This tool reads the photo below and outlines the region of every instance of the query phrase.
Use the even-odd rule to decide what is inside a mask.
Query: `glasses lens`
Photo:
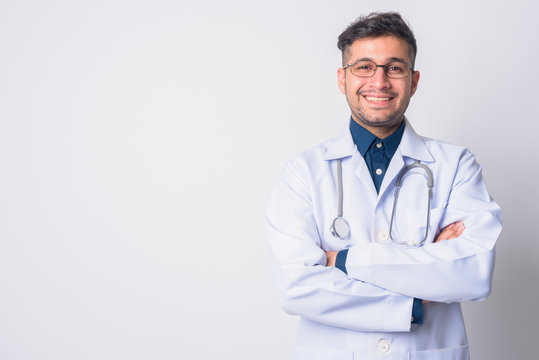
[[[409,76],[410,72],[410,70],[406,63],[398,62],[394,62],[388,64],[384,67],[385,73],[388,77],[393,78],[403,78]]]
[[[358,61],[350,66],[351,73],[357,76],[364,77],[369,77],[373,75],[374,75],[376,69],[376,65],[374,62],[368,61]]]
[[[390,78],[404,78],[409,76],[411,70],[407,64],[399,61],[395,61],[388,64],[383,67],[386,75]],[[370,61],[359,61],[349,66],[351,72],[355,75],[361,77],[370,77],[374,75],[378,66],[374,62]]]

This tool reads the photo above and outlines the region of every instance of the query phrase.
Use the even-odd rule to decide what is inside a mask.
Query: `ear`
[[[338,86],[342,94],[346,94],[346,86],[345,88],[346,81],[345,76],[346,78],[346,73],[345,69],[341,68],[338,68],[337,73]]]
[[[411,94],[412,97],[415,93],[417,89],[418,84],[420,77],[420,72],[418,71],[414,71],[412,75]]]

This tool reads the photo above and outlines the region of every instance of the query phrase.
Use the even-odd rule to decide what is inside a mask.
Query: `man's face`
[[[411,97],[416,91],[419,78],[419,72],[415,71],[405,78],[395,79],[386,76],[383,68],[378,67],[373,77],[358,77],[351,73],[350,69],[338,68],[338,84],[341,91],[346,97],[354,120],[368,129],[389,130],[393,129],[400,124]],[[379,65],[385,65],[392,61],[399,60],[407,64],[411,68],[410,49],[407,43],[403,40],[393,36],[382,36],[384,37],[369,38],[357,40],[349,47],[347,63],[351,64],[359,60],[370,60]]]

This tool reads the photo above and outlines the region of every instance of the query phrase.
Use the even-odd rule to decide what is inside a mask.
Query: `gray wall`
[[[285,359],[291,351],[297,319],[279,310],[272,283],[263,215],[268,196],[289,157],[336,134],[348,120],[348,108],[336,85],[336,72],[341,60],[335,44],[337,35],[359,14],[376,10],[398,10],[411,22],[419,44],[417,67],[423,75],[407,114],[417,131],[425,135],[468,146],[483,166],[488,188],[504,210],[505,228],[499,241],[493,294],[486,302],[463,304],[473,359],[536,359],[534,347],[538,334],[538,273],[539,243],[536,239],[538,162],[538,5],[531,1],[492,2],[364,1],[137,1],[117,0],[73,1],[1,0],[0,9],[0,359],[209,359],[218,354],[221,359]]]

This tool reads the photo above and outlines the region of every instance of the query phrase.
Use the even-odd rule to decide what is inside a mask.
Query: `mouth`
[[[374,104],[380,105],[381,104],[385,104],[394,99],[394,97],[390,96],[377,96],[367,95],[363,95],[363,96],[369,103]]]

